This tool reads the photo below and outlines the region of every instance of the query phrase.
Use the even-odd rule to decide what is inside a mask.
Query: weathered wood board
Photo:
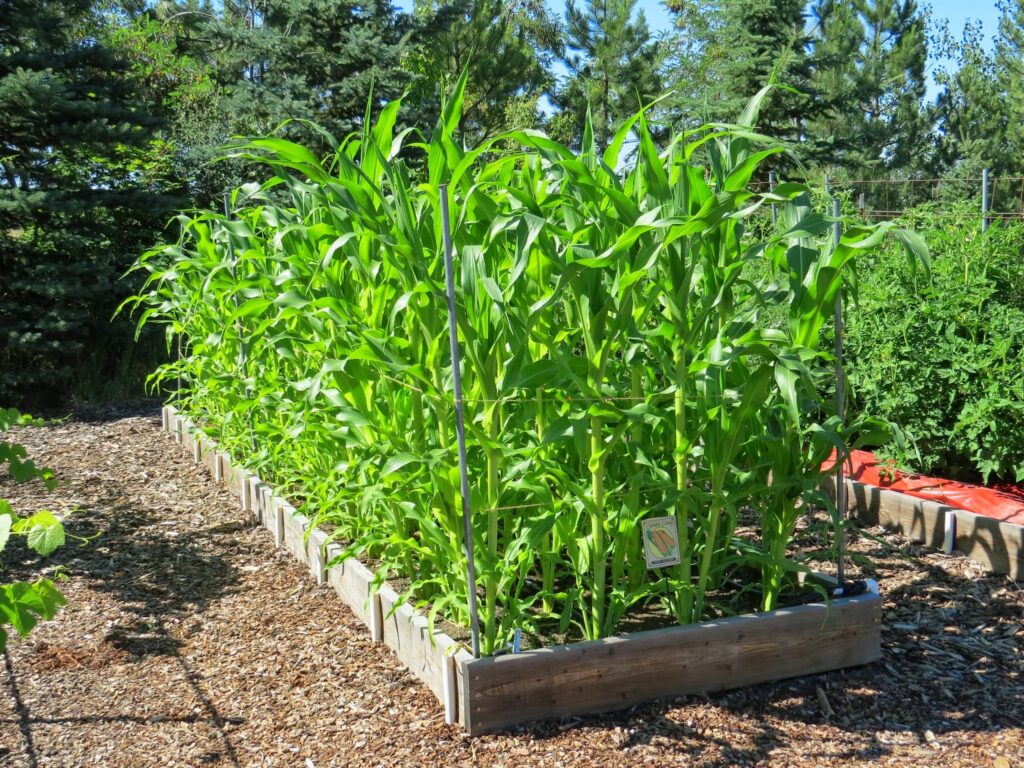
[[[950,552],[957,551],[981,564],[993,573],[1010,575],[1016,579],[1024,577],[1024,526],[1001,521],[928,500],[847,480],[849,512],[868,525],[879,525],[899,531],[913,541]]]
[[[243,489],[246,481],[244,470],[233,463],[228,453],[222,451],[218,451],[218,455],[221,465],[221,481],[228,489],[242,500],[244,509]]]
[[[427,618],[417,612],[407,603],[400,601],[400,596],[386,583],[378,592],[383,618],[383,642],[394,651],[403,664],[419,677],[438,698],[440,702],[445,703],[445,694],[454,688],[446,678],[454,674],[454,666],[449,663],[458,644],[446,634],[436,629],[431,633]]]
[[[372,590],[373,573],[356,559],[350,559],[329,568],[327,572],[327,582],[350,608],[359,620],[365,624],[371,631],[380,626],[380,603],[378,597]],[[342,551],[338,545],[330,544],[327,548],[326,558],[329,562],[340,555]]]
[[[285,548],[298,560],[304,565],[308,565],[308,548],[306,540],[306,532],[309,528],[309,521],[307,517],[297,512],[293,505],[283,500],[278,500],[277,505],[280,512],[283,529],[283,543]]]
[[[945,515],[955,510],[947,506],[854,481],[846,480],[848,505],[847,511],[868,525],[880,525],[900,532],[910,540],[940,549],[945,546]]]
[[[280,500],[269,486],[264,485],[261,490],[261,512],[264,526],[273,534],[275,543],[279,547],[284,545],[285,528],[284,523],[284,511]]]
[[[307,543],[307,560],[312,574],[318,585],[325,584],[327,580],[325,564],[326,550],[328,538],[327,534],[319,528],[314,528],[309,535]]]
[[[475,735],[534,720],[619,709],[660,697],[715,691],[864,664],[880,659],[880,597],[870,594],[834,601],[831,605],[815,604],[679,627],[650,631],[484,659],[463,662],[460,720],[468,733]]]
[[[1005,522],[961,510],[955,510],[955,523],[956,549],[981,564],[994,573],[1005,574],[1018,581],[1024,579],[1024,526]]]
[[[196,437],[196,441],[198,445],[199,462],[210,474],[213,479],[217,482],[221,482],[221,475],[219,454],[215,447],[215,443],[200,432]]]

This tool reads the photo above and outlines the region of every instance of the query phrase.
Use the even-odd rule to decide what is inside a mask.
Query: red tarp
[[[847,478],[869,485],[903,493],[915,497],[935,501],[942,504],[1006,522],[1024,525],[1024,493],[1010,492],[899,471],[880,461],[871,452],[854,450],[845,467]],[[826,468],[834,465],[835,457],[834,453],[832,458],[824,464]]]

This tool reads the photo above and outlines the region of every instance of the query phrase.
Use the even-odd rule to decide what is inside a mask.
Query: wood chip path
[[[83,538],[43,561],[16,543],[4,554],[0,581],[31,577],[64,566],[69,607],[26,639],[13,639],[0,670],[0,767],[273,766],[324,768],[331,766],[685,766],[946,765],[1024,768],[1024,591],[1005,577],[987,577],[965,560],[923,551],[878,531],[852,548],[875,561],[864,569],[881,580],[886,603],[883,662],[871,666],[704,697],[682,697],[603,716],[541,723],[473,740],[444,724],[440,704],[381,646],[377,646],[329,588],[315,586],[309,575],[241,512],[235,499],[220,488],[160,428],[155,406],[94,411],[60,424],[15,433],[36,459],[55,470],[63,484],[50,494],[39,484],[0,484],[0,493],[23,512],[45,508],[67,517],[69,532]]]

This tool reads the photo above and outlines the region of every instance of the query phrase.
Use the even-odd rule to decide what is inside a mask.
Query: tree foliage
[[[909,168],[916,164],[929,136],[924,100],[926,87],[925,72],[927,55],[926,18],[914,0],[822,0],[813,6],[814,33],[813,46],[814,69],[813,82],[826,108],[807,128],[819,147],[817,155],[833,166],[860,172]]]
[[[14,0],[0,5],[0,276],[0,396],[38,401],[70,388],[76,363],[86,359],[99,362],[94,346],[109,334],[108,322],[118,302],[118,279],[176,202],[166,181],[161,144],[152,142],[158,122],[139,101],[127,76],[125,60],[99,40],[98,20],[88,0],[45,2]]]
[[[636,0],[588,0],[585,7],[578,6],[574,0],[569,0],[566,12],[566,46],[569,52],[563,60],[569,72],[568,78],[554,94],[554,101],[571,119],[575,136],[579,141],[588,110],[591,116],[595,138],[599,147],[607,147],[615,125],[660,95],[662,84],[660,76],[661,49],[650,33],[643,12],[636,9]]]

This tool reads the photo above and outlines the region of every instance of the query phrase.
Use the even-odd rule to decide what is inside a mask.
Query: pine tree
[[[1012,111],[1004,90],[1005,78],[1000,77],[995,55],[987,49],[983,28],[977,22],[969,21],[965,26],[961,38],[955,41],[946,28],[939,37],[939,57],[953,61],[953,67],[940,67],[935,76],[941,89],[936,104],[938,137],[937,144],[937,171],[975,177],[987,166],[1001,176],[1018,165],[1007,133]]]
[[[923,155],[929,140],[928,117],[924,105],[927,51],[926,30],[927,19],[914,0],[823,0],[814,6],[814,85],[828,109],[808,124],[808,132],[822,162],[863,173],[870,168],[883,168],[889,171],[908,168]]]
[[[995,44],[995,66],[997,80],[1007,114],[1006,135],[1006,149],[1010,164],[1005,170],[1014,175],[1024,173],[1024,4],[1019,0],[1001,0],[997,5],[1001,13]]]
[[[768,83],[781,84],[793,90],[778,89],[769,95],[761,110],[757,128],[768,135],[796,142],[802,138],[806,121],[814,117],[820,108],[812,84],[812,65],[808,54],[809,38],[805,29],[806,17],[802,0],[745,0],[741,2],[722,0],[712,6],[714,39],[707,42],[705,49],[713,52],[716,63],[714,77],[720,88],[720,94],[711,94],[708,103],[710,115],[719,120],[736,117],[751,97]]]
[[[165,183],[145,152],[157,122],[145,111],[122,75],[125,65],[97,40],[102,37],[89,0],[8,0],[0,5],[0,308],[0,398],[37,403],[65,394],[83,359],[101,357],[110,340],[109,322],[123,289],[117,281],[134,259],[147,233],[157,230],[171,210]],[[97,369],[92,373],[100,379],[111,372]]]
[[[441,95],[450,92],[465,68],[467,75],[465,104],[460,125],[469,144],[494,135],[507,128],[534,127],[542,121],[537,104],[553,82],[551,67],[562,48],[560,24],[542,0],[457,0],[451,3],[439,3],[434,0],[418,0],[415,14],[420,25],[415,54],[408,56],[407,65],[417,76],[417,81],[407,101],[424,114],[424,120],[439,113]]]
[[[636,0],[588,0],[585,10],[578,7],[573,0],[569,0],[566,12],[566,46],[571,53],[563,60],[569,72],[568,80],[556,91],[553,99],[559,109],[571,116],[580,137],[588,107],[591,113],[595,139],[600,148],[607,145],[616,126],[620,121],[660,95],[662,86],[660,76],[662,53],[661,48],[648,29],[644,14],[636,9]]]
[[[340,138],[361,126],[369,102],[378,106],[402,94],[413,78],[403,70],[403,59],[410,50],[411,17],[397,13],[387,0],[227,0],[216,7],[165,0],[153,11],[162,22],[176,24],[180,54],[191,56],[209,66],[213,80],[222,93],[220,141],[239,134],[267,135],[289,120],[308,120]],[[298,121],[288,125],[285,133],[311,144],[320,142],[320,134]]]

